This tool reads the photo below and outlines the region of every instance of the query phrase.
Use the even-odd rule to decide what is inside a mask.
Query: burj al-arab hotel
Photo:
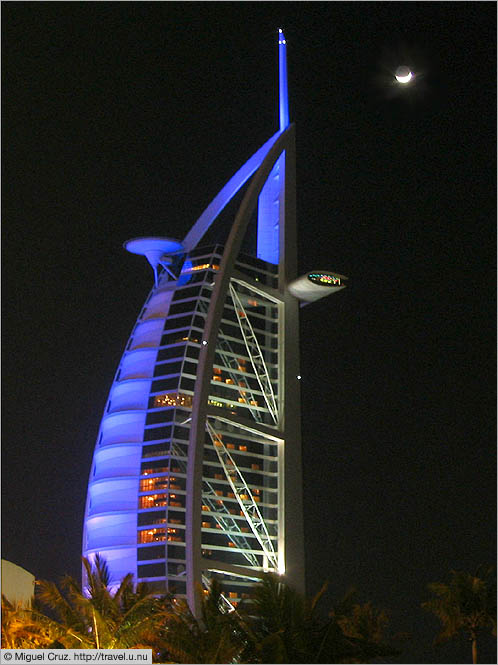
[[[304,564],[300,410],[299,307],[345,287],[344,277],[328,270],[316,270],[297,276],[295,181],[295,126],[289,123],[285,37],[279,30],[279,130],[232,176],[181,240],[164,237],[137,238],[124,243],[128,251],[146,256],[153,269],[154,283],[137,318],[116,373],[101,422],[90,473],[84,522],[83,555],[91,559],[99,552],[107,560],[113,584],[131,571],[137,581],[147,581],[155,593],[170,591],[187,597],[191,608],[196,612],[199,587],[215,576],[221,578],[226,602],[234,606],[247,594],[248,587],[269,570],[281,574],[298,590],[304,590]],[[230,221],[230,229],[222,244],[206,246],[203,236],[238,192],[241,203]],[[243,238],[253,226],[255,256],[243,251]]]

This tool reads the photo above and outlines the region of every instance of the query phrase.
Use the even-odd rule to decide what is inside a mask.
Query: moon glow
[[[409,83],[413,76],[411,70],[406,66],[399,66],[395,73],[395,77],[398,82],[404,84]]]

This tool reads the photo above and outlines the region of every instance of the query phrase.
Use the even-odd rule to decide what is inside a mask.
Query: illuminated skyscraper
[[[167,589],[186,595],[192,608],[196,608],[196,588],[216,575],[222,579],[226,602],[235,605],[264,571],[281,572],[296,589],[304,590],[304,555],[303,538],[298,316],[300,303],[313,301],[344,287],[344,277],[327,271],[316,271],[297,278],[295,202],[295,128],[289,124],[285,40],[279,30],[279,103],[280,129],[237,171],[198,219],[182,241],[165,238],[137,238],[124,244],[129,251],[145,255],[154,269],[154,285],[135,324],[110,391],[97,442],[90,475],[84,528],[83,555],[91,558],[98,552],[107,559],[114,584],[129,571],[159,592]],[[245,192],[223,245],[203,246],[200,241],[225,207],[245,185]],[[256,257],[240,251],[253,219],[257,219]]]

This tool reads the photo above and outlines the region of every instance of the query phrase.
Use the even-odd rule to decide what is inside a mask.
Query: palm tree
[[[156,635],[156,644],[161,656],[160,662],[191,663],[232,663],[239,662],[243,647],[243,642],[235,613],[225,611],[219,582],[213,578],[209,590],[198,589],[201,608],[201,616],[198,620],[192,613],[185,599],[166,598],[160,615],[161,628]]]
[[[39,619],[31,609],[26,607],[19,603],[15,604],[11,602],[2,594],[1,640],[1,647],[12,649],[39,648],[55,648],[59,645],[58,638],[60,636],[59,631],[55,630],[50,621],[44,621]]]
[[[357,591],[353,587],[345,595],[339,603],[333,608],[331,615],[336,621],[343,634],[355,643],[359,652],[357,658],[348,662],[368,662],[373,659],[399,655],[400,651],[391,647],[388,642],[406,639],[406,635],[399,634],[394,637],[388,638],[386,634],[389,618],[385,610],[377,608],[370,602],[360,604],[357,599]]]
[[[308,604],[303,597],[288,586],[277,576],[268,574],[252,588],[250,600],[242,604],[238,613],[241,628],[245,634],[244,662],[275,663],[294,663],[315,662],[308,659],[310,634],[313,615],[314,603]]]
[[[395,655],[399,653],[381,643],[376,643],[360,635],[351,635],[342,629],[341,623],[333,611],[326,619],[318,617],[317,606],[326,589],[326,584],[313,599],[309,599],[293,590],[275,575],[266,575],[261,582],[254,586],[250,602],[238,612],[240,618],[239,624],[245,633],[246,646],[243,653],[243,662],[276,663],[332,663],[365,662],[378,657]]]
[[[47,581],[37,581],[38,592],[36,597],[40,603],[47,606],[55,616],[55,620],[41,612],[33,612],[33,617],[50,622],[51,627],[60,635],[59,639],[65,648],[98,648],[105,649],[128,648],[140,646],[146,648],[156,625],[160,605],[160,601],[149,593],[145,585],[139,585],[134,590],[132,574],[125,576],[115,592],[111,591],[109,572],[105,560],[96,555],[93,568],[87,559],[83,559],[87,582],[87,593],[84,592],[78,582],[70,576],[64,577],[59,588],[55,583]]]
[[[493,566],[486,569],[479,569],[474,575],[460,571],[451,571],[451,580],[449,584],[438,582],[428,584],[428,589],[433,593],[433,597],[422,604],[423,608],[435,614],[442,623],[443,629],[436,638],[435,643],[448,639],[461,632],[467,633],[472,645],[472,662],[477,664],[477,640],[480,630],[490,628],[493,635],[496,636],[496,571]]]
[[[111,591],[108,567],[104,560],[97,556],[93,568],[88,560],[83,559],[86,576],[86,591],[72,577],[66,576],[59,585],[45,581],[38,581],[37,602],[50,608],[47,614],[37,607],[20,611],[6,602],[2,622],[2,646],[18,648],[151,648],[160,662],[189,663],[348,663],[368,662],[374,658],[397,654],[380,642],[386,615],[369,605],[355,606],[343,602],[325,618],[318,617],[316,607],[325,590],[325,585],[312,600],[296,592],[275,575],[267,575],[253,587],[250,599],[227,611],[219,582],[213,578],[209,590],[199,589],[201,617],[195,618],[185,600],[168,595],[158,598],[151,595],[144,584],[134,588],[131,574],[124,577],[116,591]]]

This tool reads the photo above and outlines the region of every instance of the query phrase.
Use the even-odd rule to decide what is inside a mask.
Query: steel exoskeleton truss
[[[270,434],[276,439],[286,443],[290,431],[296,430],[298,408],[288,409],[288,405],[298,406],[297,386],[293,387],[290,379],[293,371],[292,358],[297,357],[297,303],[286,294],[286,285],[295,275],[295,243],[294,218],[295,210],[293,178],[294,160],[294,128],[291,124],[272,144],[250,183],[237,213],[225,247],[208,309],[199,359],[195,393],[193,398],[187,469],[186,538],[189,543],[186,554],[187,578],[187,598],[194,613],[200,612],[195,587],[202,582],[202,570],[224,570],[228,573],[253,578],[262,573],[250,567],[237,566],[203,558],[201,527],[203,456],[206,429],[210,427],[208,420],[209,410],[208,403],[212,373],[221,321],[227,296],[232,297],[236,312],[244,312],[244,308],[231,282],[235,264],[248,223],[262,189],[275,163],[281,156],[285,157],[285,188],[280,223],[280,246],[279,285],[274,294],[282,315],[280,342],[282,357],[280,372],[278,406],[267,370],[247,317],[238,315],[238,320],[254,371],[273,421],[274,426],[264,425],[254,421],[250,427],[264,436]],[[264,520],[253,498],[246,504],[241,496],[252,497],[243,476],[223,444],[214,446],[227,478],[255,537],[258,541],[269,567],[283,572],[287,556],[286,543],[290,535],[287,526],[286,508],[292,509],[290,502],[285,502],[286,485],[284,475],[291,464],[286,458],[283,445],[279,446],[279,513],[278,558]],[[297,558],[302,550],[302,528],[296,507],[294,520],[297,546],[293,546]],[[293,468],[300,470],[300,451],[298,443],[289,450]],[[297,488],[295,505],[300,507],[300,488]],[[221,443],[213,430],[213,444]],[[295,341],[293,348],[285,350],[291,339]],[[292,178],[288,179],[287,168],[291,168]],[[288,307],[294,318],[286,313]]]
[[[230,452],[223,443],[222,439],[215,431],[208,419],[206,426],[214,447],[227,479],[233,491],[243,513],[251,529],[258,541],[264,553],[266,559],[274,570],[278,570],[278,562],[273,545],[264,520],[249,486],[245,480],[243,475]]]

